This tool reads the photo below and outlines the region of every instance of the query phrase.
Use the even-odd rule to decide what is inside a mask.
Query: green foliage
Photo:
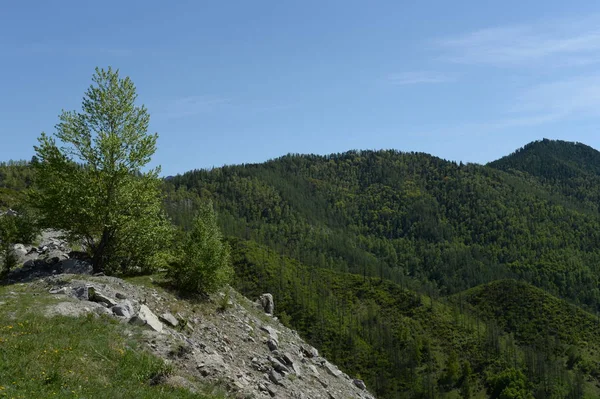
[[[35,219],[31,215],[30,211],[26,208],[21,206],[17,206],[18,211],[17,215],[4,214],[0,213],[0,267],[0,275],[4,275],[10,272],[10,270],[17,266],[17,258],[13,250],[14,243],[18,243],[29,244],[34,240],[39,232]]]
[[[144,106],[135,106],[137,96],[134,84],[128,77],[121,80],[118,71],[97,69],[92,84],[85,93],[81,112],[63,112],[53,138],[43,133],[35,149],[38,160],[32,164],[36,173],[36,189],[31,196],[31,202],[40,212],[42,226],[64,230],[74,239],[83,241],[93,258],[94,270],[110,272],[148,271],[156,267],[157,254],[166,247],[170,237],[170,226],[161,209],[159,169],[142,171],[155,151],[157,134],[147,134],[149,116]]]
[[[6,215],[0,215],[0,267],[0,276],[8,274],[17,264],[17,259],[13,251],[13,245],[17,242],[18,232],[17,217]]]
[[[583,208],[598,210],[600,202],[600,153],[594,149],[581,143],[544,139],[530,143],[511,154],[489,164],[491,166],[498,169],[504,170],[544,186],[547,190],[567,197],[578,204]]]
[[[199,198],[212,199],[220,216],[219,221],[226,235],[257,241],[308,265],[387,279],[405,285],[418,281],[434,295],[452,294],[496,279],[519,277],[554,294],[571,300],[590,310],[600,305],[599,275],[600,254],[597,243],[600,238],[600,214],[537,181],[487,166],[458,164],[420,153],[403,153],[395,151],[353,151],[329,156],[289,155],[261,164],[230,166],[212,170],[196,170],[170,179],[164,187],[168,200],[168,211],[172,218],[183,224]]]
[[[228,244],[223,241],[222,234],[217,223],[212,203],[208,202],[201,205],[194,220],[192,228],[188,234],[181,251],[180,258],[171,265],[169,275],[176,287],[185,293],[194,294],[201,294],[214,292],[229,282],[233,272],[230,262],[230,250]]]
[[[491,398],[506,399],[533,399],[533,396],[527,388],[527,380],[522,371],[510,368],[489,376],[487,380],[491,387]]]

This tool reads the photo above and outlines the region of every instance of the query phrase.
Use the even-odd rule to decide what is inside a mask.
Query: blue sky
[[[451,160],[484,163],[504,155],[533,140],[545,137],[583,142],[600,149],[600,3],[570,1],[369,1],[134,1],[0,1],[0,160],[31,158],[36,139],[42,131],[53,134],[61,110],[78,109],[95,67],[114,66],[136,83],[140,100],[151,112],[151,129],[161,135],[153,164],[161,164],[164,175],[226,164],[260,162],[289,153],[329,153],[357,149],[395,148],[404,151],[423,151]]]

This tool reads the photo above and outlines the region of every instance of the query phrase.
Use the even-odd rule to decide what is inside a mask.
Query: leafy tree
[[[0,276],[8,274],[12,268],[16,266],[17,260],[12,248],[13,244],[16,242],[18,234],[17,217],[5,214],[0,214],[0,267]]]
[[[223,241],[222,234],[218,226],[215,212],[211,202],[199,204],[198,213],[194,220],[192,229],[187,236],[178,261],[174,262],[170,271],[170,276],[177,287],[184,292],[192,294],[197,294],[213,292],[228,283],[233,274],[230,258],[230,249],[228,244]]]
[[[70,238],[82,240],[92,257],[94,271],[124,272],[136,269],[148,270],[155,266],[158,254],[168,241],[171,229],[161,209],[159,168],[143,171],[156,149],[157,134],[148,134],[149,115],[145,107],[136,105],[136,89],[130,78],[119,78],[119,71],[109,67],[108,70],[96,68],[92,84],[85,93],[82,104],[82,112],[62,112],[53,138],[42,132],[36,151],[37,162],[31,163],[36,173],[37,189],[31,194],[31,203],[40,210],[42,226],[64,230]]]

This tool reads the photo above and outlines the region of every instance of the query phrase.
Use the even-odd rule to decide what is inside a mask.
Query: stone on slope
[[[318,357],[319,355],[319,353],[317,349],[309,345],[301,345],[300,349],[305,356],[309,358]]]
[[[126,300],[121,303],[117,304],[116,306],[112,307],[112,311],[115,315],[127,318],[129,318],[133,315],[134,311],[133,305],[132,305],[130,301]]]
[[[92,274],[93,268],[89,262],[82,260],[71,258],[70,259],[66,259],[59,262],[60,267],[62,268],[62,272],[66,274]]]
[[[329,374],[335,377],[340,377],[342,374],[342,372],[335,366],[327,361],[324,362],[323,366],[327,371]]]
[[[354,379],[353,382],[355,386],[362,390],[364,390],[366,389],[366,385],[365,385],[364,381],[363,381],[359,379]]]
[[[273,339],[269,339],[267,342],[267,346],[268,346],[270,351],[274,351],[278,349],[278,345],[277,341]]]
[[[156,315],[145,305],[141,305],[139,313],[135,316],[130,319],[130,323],[148,328],[155,331],[162,332],[163,326]]]
[[[266,294],[262,294],[259,298],[259,300],[265,312],[265,313],[270,314],[272,315],[274,311],[274,302],[272,294],[268,293],[264,293]]]
[[[273,327],[266,325],[262,325],[260,329],[268,333],[270,338],[275,341],[278,342],[279,342],[278,336],[278,332]]]
[[[97,291],[96,290],[93,286],[89,286],[91,287],[88,287],[88,294],[89,300],[94,302],[103,303],[107,305],[110,308],[117,305],[117,302],[114,300]]]
[[[179,321],[170,313],[165,313],[161,315],[160,314],[159,318],[162,322],[172,327],[176,327],[179,325]]]

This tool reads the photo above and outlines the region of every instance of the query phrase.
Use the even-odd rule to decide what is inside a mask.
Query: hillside
[[[598,266],[600,262],[600,218],[597,212],[581,208],[580,204],[538,182],[486,166],[456,164],[426,154],[391,151],[360,151],[328,156],[290,155],[261,164],[232,166],[206,171],[193,171],[170,179],[166,186],[167,195],[166,206],[174,221],[185,226],[194,208],[194,200],[211,199],[220,213],[221,225],[227,235],[256,241],[309,265],[382,278],[402,284],[418,285],[434,295],[447,295],[501,278],[520,277],[554,294],[568,299],[590,309],[595,309],[600,303]]]
[[[299,337],[297,333],[282,325],[260,305],[247,299],[228,287],[204,300],[191,300],[176,295],[161,274],[123,279],[106,276],[91,276],[81,268],[74,270],[73,263],[86,263],[65,257],[66,243],[54,237],[42,239],[40,246],[54,249],[11,273],[0,288],[0,397],[19,398],[264,398],[372,398],[361,381],[349,377]]]
[[[464,164],[447,161],[427,154],[392,151],[354,151],[326,156],[292,154],[263,163],[192,171],[163,180],[164,206],[175,225],[188,230],[199,205],[210,199],[217,210],[221,227],[232,247],[232,259],[236,274],[234,288],[250,299],[269,291],[275,297],[275,314],[286,327],[294,330],[348,375],[364,380],[369,390],[381,398],[592,398],[600,396],[600,372],[594,359],[600,350],[596,316],[600,300],[600,215],[589,199],[572,196],[565,186],[586,193],[585,178],[576,181],[541,175],[515,161],[511,167],[500,166],[524,150],[489,165]],[[569,161],[567,155],[580,144],[553,142],[541,158],[558,153],[555,163],[567,165],[575,176],[594,176],[594,150],[586,146]],[[23,189],[30,184],[28,163],[0,164],[0,189],[4,188],[5,207],[18,202]],[[536,149],[542,141],[525,147]]]
[[[544,139],[527,144],[513,153],[488,164],[491,167],[519,175],[525,178],[531,177],[542,184],[549,190],[559,193],[592,209],[598,210],[600,195],[600,152],[584,144],[564,141]]]
[[[294,327],[314,345],[344,369],[360,375],[380,397],[432,398],[443,397],[526,397],[529,392],[540,398],[557,396],[566,398],[595,397],[600,393],[600,374],[594,360],[600,345],[600,337],[596,332],[599,323],[595,317],[572,305],[530,285],[509,280],[502,280],[474,288],[447,298],[433,299],[385,280],[309,267],[251,242],[235,241],[234,246],[236,255],[237,289],[250,296],[265,289],[273,293],[278,305],[277,313],[283,322]],[[522,396],[500,396],[513,380],[523,382],[523,388],[518,390]],[[494,380],[494,376],[504,374],[511,376],[504,382]]]

